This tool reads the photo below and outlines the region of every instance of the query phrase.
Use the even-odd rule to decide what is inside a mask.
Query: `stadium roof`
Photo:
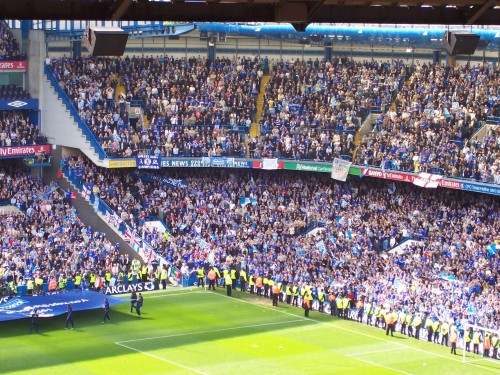
[[[174,0],[170,1],[160,0],[17,0],[0,2],[0,14],[6,19],[31,20],[35,19],[58,20],[118,20],[208,22],[290,22],[300,32],[308,23],[377,23],[467,25],[500,25],[500,0],[316,0],[210,0],[204,1]]]

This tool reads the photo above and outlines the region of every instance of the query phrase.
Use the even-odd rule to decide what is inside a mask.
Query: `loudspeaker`
[[[88,27],[83,38],[83,43],[86,47],[92,56],[122,56],[124,53],[128,38],[128,34],[118,27]]]
[[[442,42],[445,48],[449,54],[454,55],[464,54],[465,55],[470,55],[474,54],[479,42],[480,36],[466,31],[456,31],[452,32],[446,32],[443,37]]]

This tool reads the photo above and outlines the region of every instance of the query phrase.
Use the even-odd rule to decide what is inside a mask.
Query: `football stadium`
[[[0,5],[0,309],[0,372],[6,374],[381,374],[500,374],[500,67],[500,2],[493,0],[458,0],[453,2],[302,0],[43,0],[20,0]]]

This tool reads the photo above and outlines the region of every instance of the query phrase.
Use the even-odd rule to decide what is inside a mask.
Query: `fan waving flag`
[[[129,227],[128,227],[125,233],[125,240],[135,251],[139,251],[140,247],[141,249],[141,244],[142,240],[135,230],[133,230]]]
[[[84,184],[82,189],[82,193],[81,194],[84,199],[89,200],[91,196],[91,190],[88,186]]]

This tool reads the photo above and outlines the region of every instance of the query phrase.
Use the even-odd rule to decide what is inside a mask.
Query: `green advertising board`
[[[291,161],[284,161],[284,170],[291,170],[304,171],[315,172],[332,173],[332,165],[323,163],[312,163],[314,162],[307,163]],[[351,166],[349,170],[349,175],[360,176],[360,168]]]

